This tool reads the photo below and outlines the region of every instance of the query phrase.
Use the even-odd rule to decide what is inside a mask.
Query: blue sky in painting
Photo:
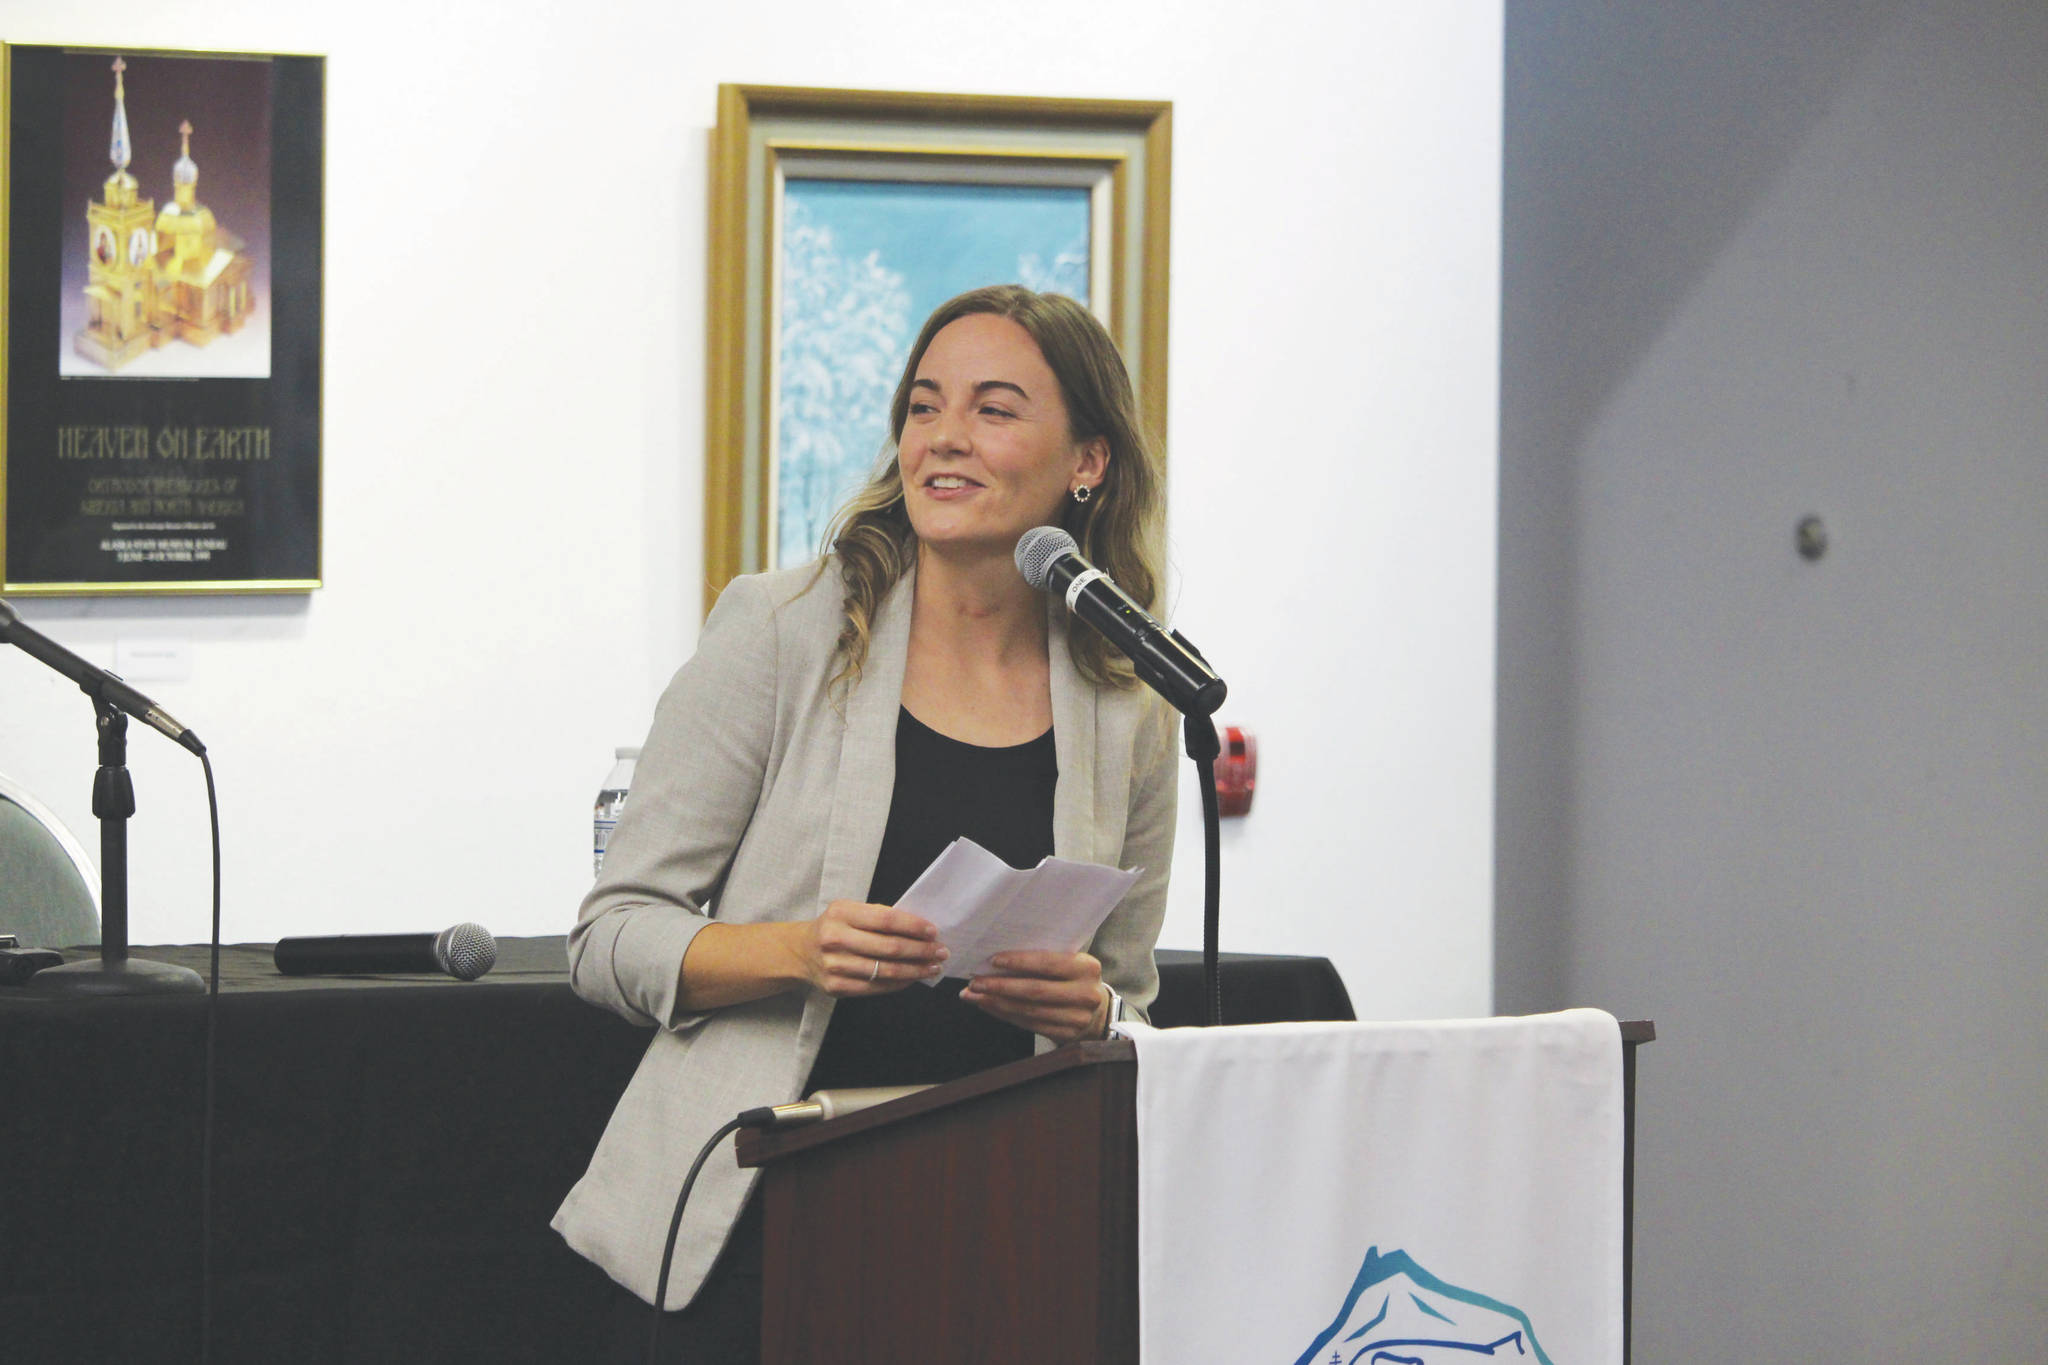
[[[777,413],[777,564],[798,564],[815,553],[829,516],[866,475],[887,440],[887,402],[915,332],[932,310],[953,295],[984,284],[1014,282],[1087,300],[1090,196],[1086,188],[941,184],[791,178],[786,184],[782,220],[782,276]]]

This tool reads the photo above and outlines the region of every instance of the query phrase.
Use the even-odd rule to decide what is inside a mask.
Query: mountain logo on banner
[[[1406,1252],[1398,1249],[1384,1256],[1371,1247],[1335,1319],[1296,1360],[1295,1365],[1468,1365],[1484,1359],[1525,1359],[1537,1365],[1553,1365],[1537,1341],[1527,1314],[1495,1298],[1448,1284],[1418,1265]]]

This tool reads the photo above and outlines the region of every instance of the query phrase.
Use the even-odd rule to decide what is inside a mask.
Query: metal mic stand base
[[[79,997],[101,997],[206,993],[205,979],[190,968],[143,959],[123,958],[115,961],[91,960],[68,963],[39,971],[20,988],[25,993],[48,996]]]

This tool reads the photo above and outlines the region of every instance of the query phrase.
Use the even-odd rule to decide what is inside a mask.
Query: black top
[[[1057,763],[1052,731],[1022,745],[994,748],[971,745],[937,733],[902,708],[897,727],[895,780],[889,816],[867,899],[876,904],[894,904],[931,862],[957,837],[969,837],[1014,867],[1031,867],[1053,852],[1052,812]],[[957,998],[964,981],[944,978],[935,987],[916,984],[886,995],[839,1000],[805,1090],[944,1082],[1033,1054],[1033,1034],[999,1021]]]

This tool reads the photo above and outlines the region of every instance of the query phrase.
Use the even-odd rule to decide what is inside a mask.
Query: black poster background
[[[59,378],[57,361],[65,215],[84,216],[85,202],[70,203],[63,185],[64,121],[86,116],[65,106],[66,63],[79,49],[16,46],[10,49],[8,222],[4,581],[8,591],[121,591],[309,589],[319,580],[324,82],[324,58],[280,56],[265,61],[271,98],[270,236],[270,378],[266,379]],[[89,480],[109,478],[234,479],[238,514],[165,516],[88,512]],[[210,431],[268,429],[269,459],[235,461],[164,456],[183,434],[188,451]],[[148,458],[59,459],[60,440],[69,430],[146,432]],[[110,541],[211,541],[207,560],[119,562]],[[114,532],[115,522],[214,523],[212,531]],[[143,194],[163,205],[172,188],[131,168]],[[96,117],[102,127],[112,126],[111,69]],[[130,62],[188,60],[144,51],[125,54]],[[194,148],[201,167],[200,200],[206,202],[205,152]],[[110,67],[116,51],[93,52]]]

